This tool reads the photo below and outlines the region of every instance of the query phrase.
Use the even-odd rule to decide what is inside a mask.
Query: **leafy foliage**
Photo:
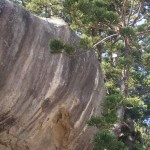
[[[125,37],[128,36],[134,36],[135,34],[134,28],[129,26],[130,27],[126,27],[122,28],[121,27],[120,34]]]
[[[48,18],[52,16],[62,16],[61,12],[62,8],[62,2],[59,0],[12,0],[12,1],[21,5],[29,11],[37,15]]]
[[[63,44],[65,43],[60,40],[54,39],[55,40],[51,40],[49,44],[51,51],[51,53],[60,53],[64,51],[66,52],[66,54],[70,55],[74,54],[75,50],[75,47],[69,44]]]
[[[149,33],[149,22],[150,20],[148,15],[150,11],[149,2],[145,0],[143,1],[110,0],[66,0],[64,3],[64,11],[72,29],[79,31],[83,38],[81,41],[81,45],[85,48],[93,47],[97,53],[98,59],[101,63],[105,78],[105,84],[107,91],[107,95],[105,99],[104,106],[104,111],[101,117],[97,116],[92,116],[88,123],[90,125],[96,126],[100,129],[107,129],[107,131],[112,128],[113,124],[119,122],[127,122],[128,119],[132,119],[138,124],[143,124],[144,119],[150,117],[148,109],[150,106],[148,90],[150,90],[149,77],[150,69],[148,63],[150,62],[149,59],[150,48],[148,43],[149,37],[147,33]],[[121,119],[117,117],[117,114],[119,107],[123,110]],[[121,130],[123,135],[127,139],[128,136],[125,131]],[[139,142],[141,145],[141,141],[135,138],[135,143]],[[101,149],[101,144],[99,142],[98,149]],[[137,149],[138,146],[135,144],[134,149]],[[140,20],[143,22],[140,24]]]
[[[72,55],[75,51],[75,49],[72,45],[66,44],[65,43],[64,50],[67,54]]]
[[[52,51],[50,52],[53,53],[58,53],[62,52],[62,51],[64,47],[64,45],[62,41],[54,39],[55,40],[50,41],[49,45]]]
[[[110,150],[127,150],[127,148],[124,144],[123,142],[117,140],[113,134],[113,133],[106,130],[102,130],[104,131],[101,131],[95,134],[94,139],[94,150],[103,150],[105,149]]]

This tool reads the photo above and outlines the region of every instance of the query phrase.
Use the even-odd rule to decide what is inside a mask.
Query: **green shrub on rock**
[[[73,46],[69,44],[65,44],[61,41],[56,39],[52,40],[51,40],[49,44],[50,50],[51,48],[51,53],[60,53],[64,51],[65,52],[69,55],[72,55],[75,51],[75,47],[73,47]]]
[[[75,49],[72,45],[66,44],[65,43],[64,50],[67,54],[72,55],[75,51]]]
[[[64,47],[64,45],[62,41],[55,39],[51,41],[50,41],[49,45],[51,50],[51,53],[61,53]]]

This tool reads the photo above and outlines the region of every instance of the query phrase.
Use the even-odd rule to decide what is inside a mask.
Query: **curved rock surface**
[[[0,150],[92,150],[91,140],[92,136],[96,129],[87,127],[86,123],[91,114],[100,114],[102,100],[104,95],[103,78],[95,55],[92,51],[84,52],[80,51],[78,46],[78,37],[69,28],[66,23],[59,19],[53,19],[45,20],[32,15],[20,7],[6,0],[0,0]],[[76,54],[70,57],[64,54],[51,54],[48,45],[49,41],[57,38],[62,39],[64,42],[69,43],[75,46],[77,50]]]

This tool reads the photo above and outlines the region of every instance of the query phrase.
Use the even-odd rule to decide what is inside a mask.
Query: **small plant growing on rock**
[[[55,39],[51,41],[50,41],[49,45],[51,50],[51,53],[61,53],[64,47],[64,45],[62,41]]]
[[[62,41],[55,39],[51,41],[50,40],[49,46],[51,50],[51,53],[60,53],[64,51],[66,54],[71,55],[75,52],[75,47],[73,47],[73,46],[69,44],[64,44]]]
[[[72,55],[75,51],[75,49],[72,45],[66,44],[65,43],[64,50],[67,54]]]

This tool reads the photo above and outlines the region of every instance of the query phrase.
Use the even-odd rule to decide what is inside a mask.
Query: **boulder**
[[[93,127],[87,127],[87,120],[93,115],[100,115],[102,107],[101,106],[105,92],[102,73],[95,54],[93,51],[80,50],[79,38],[68,26],[63,20],[56,18],[46,19],[35,16],[31,14],[19,6],[6,0],[0,0],[0,150],[92,150],[92,139],[93,135],[97,130]],[[50,52],[49,42],[54,39],[60,39],[65,43],[73,45],[76,49],[76,53],[70,57],[64,53],[54,54]]]

